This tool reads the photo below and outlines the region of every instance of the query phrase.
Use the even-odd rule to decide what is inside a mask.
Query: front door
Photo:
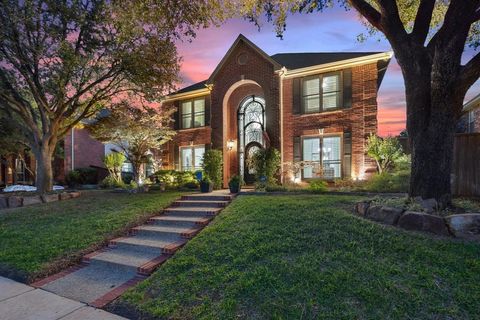
[[[255,170],[249,165],[254,153],[263,148],[261,144],[260,143],[253,141],[255,142],[251,142],[246,146],[245,151],[244,176],[244,180],[247,185],[252,185],[255,181]]]
[[[240,105],[238,113],[239,143],[239,153],[240,175],[243,177],[246,184],[251,184],[255,181],[254,174],[248,166],[249,159],[254,152],[264,147],[264,141],[263,137],[265,128],[265,100],[262,98],[254,96],[246,97]]]

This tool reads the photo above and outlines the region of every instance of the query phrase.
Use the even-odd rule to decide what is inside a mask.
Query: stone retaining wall
[[[61,193],[49,194],[41,196],[37,195],[25,196],[24,195],[20,196],[14,195],[10,196],[4,195],[0,196],[0,209],[13,208],[27,206],[44,203],[70,199],[80,197],[81,193],[79,192],[63,192]]]
[[[422,212],[410,211],[403,209],[377,205],[372,205],[370,201],[363,201],[356,204],[355,209],[355,214],[368,219],[385,224],[399,227],[408,230],[427,232],[444,236],[451,236],[473,240],[480,240],[480,213],[469,213],[452,215],[444,217],[430,214]]]

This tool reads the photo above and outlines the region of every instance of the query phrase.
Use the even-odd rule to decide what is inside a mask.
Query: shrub
[[[220,150],[211,149],[205,152],[202,165],[205,175],[208,178],[212,181],[214,189],[221,189],[223,183],[222,179],[223,175],[223,156]]]
[[[265,189],[268,192],[285,192],[289,191],[287,187],[280,185],[267,185]]]
[[[323,192],[328,191],[328,185],[326,181],[319,179],[309,180],[309,185],[308,189],[311,191],[316,192]]]
[[[113,152],[104,157],[103,162],[109,173],[117,182],[121,182],[121,172],[122,166],[126,159],[124,155],[121,153],[117,152]]]
[[[80,174],[77,170],[73,170],[68,172],[65,178],[66,182],[69,187],[74,187],[77,185],[81,184],[80,180],[81,180]]]
[[[100,182],[99,186],[102,188],[125,188],[126,186],[126,185],[123,181],[119,180],[121,181],[116,180],[113,176],[110,175]]]
[[[199,182],[196,180],[188,182],[187,182],[182,185],[181,187],[187,189],[198,189],[199,185]]]
[[[93,168],[87,168],[79,168],[75,170],[78,171],[80,175],[80,184],[97,184],[97,170]]]
[[[280,153],[277,149],[273,148],[266,149],[261,149],[255,152],[250,161],[248,165],[254,169],[257,182],[259,182],[262,176],[266,177],[266,183],[269,185],[275,185],[278,183],[277,176],[280,169],[281,160]]]
[[[376,161],[379,173],[382,173],[392,169],[394,167],[395,163],[403,154],[402,147],[397,138],[393,137],[382,138],[372,134],[368,137],[367,146],[367,153],[370,157]]]
[[[374,175],[366,184],[365,187],[366,190],[374,192],[408,192],[410,176],[410,172],[403,170],[397,172],[389,173],[385,172]]]
[[[159,170],[150,176],[150,178],[153,182],[160,183],[164,184],[167,188],[175,188],[180,187],[195,188],[192,186],[198,187],[198,182],[195,176],[195,173],[190,171],[184,171],[186,172],[171,170]]]

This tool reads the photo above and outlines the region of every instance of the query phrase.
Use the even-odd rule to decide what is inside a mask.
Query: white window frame
[[[202,163],[197,164],[196,162],[195,164],[195,149],[203,148],[203,152],[205,153],[206,152],[205,147],[205,145],[201,144],[197,145],[185,146],[180,146],[179,149],[179,163],[180,171],[194,171],[201,170],[201,167]],[[182,151],[187,149],[191,149],[192,159],[192,169],[186,169],[183,164],[183,157],[182,159],[183,154]]]

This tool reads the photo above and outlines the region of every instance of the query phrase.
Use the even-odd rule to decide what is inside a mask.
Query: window
[[[303,161],[307,162],[303,172],[303,178],[313,178],[317,177],[321,178],[332,179],[341,177],[341,138],[337,136],[332,137],[325,137],[303,138]]]
[[[205,101],[204,97],[199,99],[192,100],[186,101],[181,102],[181,128],[185,129],[205,126]]]
[[[15,169],[16,181],[25,181],[25,163],[22,159],[16,158],[15,161]]]
[[[305,113],[314,113],[324,111],[335,110],[341,106],[341,98],[342,94],[341,77],[341,73],[336,73],[332,74],[329,74],[310,77],[303,80],[303,109]]]
[[[205,151],[205,146],[194,146],[192,147],[180,147],[180,162],[182,171],[195,171],[201,169],[202,162]]]
[[[475,131],[475,113],[474,115],[475,110],[470,110],[468,114],[468,132],[471,133]]]

